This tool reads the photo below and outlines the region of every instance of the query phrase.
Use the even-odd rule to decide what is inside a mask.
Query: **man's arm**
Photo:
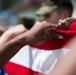
[[[75,37],[68,43],[68,47],[70,50],[66,56],[61,58],[60,62],[59,60],[58,62],[53,70],[48,74],[46,75],[76,75],[76,37]]]
[[[28,31],[24,33],[19,35],[6,43],[4,43],[4,44],[0,46],[0,68],[10,60],[8,59],[11,59],[20,49],[21,48],[26,45],[29,44],[38,44],[42,43],[48,39],[51,39],[51,35],[49,31],[49,27],[51,30],[52,27],[52,25],[51,24],[44,21],[44,22],[41,23],[37,25],[35,25]],[[53,26],[53,27],[57,27],[55,26]]]
[[[17,36],[27,31],[27,30],[21,23],[20,25],[14,26],[14,27],[7,30],[6,30],[0,38],[0,45],[2,45],[11,40]]]
[[[19,45],[19,43],[17,43],[17,40],[14,39],[14,40],[12,40],[5,44],[0,46],[0,68],[3,67],[20,50],[20,48],[22,48],[24,46],[23,44],[22,45]],[[26,45],[26,44],[25,45]]]

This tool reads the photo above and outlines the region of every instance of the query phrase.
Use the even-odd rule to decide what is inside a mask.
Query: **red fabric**
[[[69,28],[69,30],[57,30],[57,33],[59,33],[63,35],[64,37],[68,37],[69,38],[76,34],[76,22],[72,22]]]
[[[64,38],[63,41],[64,46],[70,39],[76,35],[76,22],[72,22],[70,26],[70,29],[68,30],[63,31],[65,30],[57,30],[57,33],[61,33],[59,34],[63,35]]]
[[[64,40],[60,39],[56,39],[52,40],[48,40],[42,44],[38,45],[29,45],[36,48],[47,50],[50,50],[62,48],[63,44],[62,41]],[[60,45],[60,43],[61,43],[61,44]]]
[[[70,26],[70,29],[68,30],[57,30],[56,33],[58,33],[62,35],[63,35],[64,39],[60,39],[48,40],[44,43],[36,46],[34,45],[29,45],[40,49],[44,49],[47,50],[45,49],[49,50],[52,49],[50,50],[62,48],[76,33],[76,22],[72,22]]]
[[[74,30],[72,31],[76,30],[76,22],[72,22],[70,26],[70,30]]]
[[[14,63],[10,62],[9,62],[5,65],[4,69],[5,67],[5,72],[9,74],[7,75],[35,75],[40,74],[40,73],[33,71],[32,70],[28,68]],[[13,73],[13,71],[14,71],[14,72]]]

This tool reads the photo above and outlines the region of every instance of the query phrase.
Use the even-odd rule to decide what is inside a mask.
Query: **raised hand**
[[[19,42],[23,42],[21,43],[25,42],[26,38],[25,40],[25,36],[26,34],[28,39],[27,40],[28,44],[39,44],[49,39],[58,38],[59,36],[59,34],[50,33],[51,29],[55,29],[53,30],[57,29],[58,26],[51,23],[49,23],[45,21],[44,21],[40,23],[36,23],[30,30],[23,34],[22,33],[22,37],[21,35],[18,37],[21,37],[21,41]],[[29,37],[28,38],[28,36],[29,36]]]
[[[63,29],[61,30],[65,29],[69,29],[70,28],[70,24],[74,21],[76,21],[76,19],[74,18],[67,18],[63,20],[61,20],[58,24],[58,29]]]

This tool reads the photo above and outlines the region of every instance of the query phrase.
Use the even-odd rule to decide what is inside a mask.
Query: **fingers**
[[[49,27],[54,30],[57,30],[58,29],[58,25],[56,24],[50,23]]]
[[[42,24],[44,28],[48,28],[50,31],[50,29],[55,30],[57,30],[58,25],[51,23],[49,23],[45,21],[43,21]]]
[[[69,25],[69,21],[66,19],[62,20],[58,25],[60,30],[61,29],[68,29],[67,26]]]
[[[70,25],[73,21],[76,21],[76,19],[74,18],[67,18],[63,20],[61,20],[58,24],[58,28],[61,29],[69,29]]]
[[[51,23],[45,22],[47,21],[40,22],[36,22],[35,25],[38,26],[36,25],[41,25],[41,28],[49,28],[49,31],[51,29],[55,30],[60,29],[69,29],[70,25],[72,21],[76,21],[76,19],[74,18],[67,18],[63,20],[61,20],[58,24],[58,25]]]
[[[37,21],[34,25],[38,25],[42,22]]]
[[[42,22],[36,22],[34,26],[32,27],[39,27],[37,28],[41,27],[43,29],[49,29],[47,28],[51,29],[56,30],[58,26],[58,25],[51,23],[46,22],[48,21],[44,21]]]
[[[47,39],[63,39],[63,36],[59,34],[55,33],[50,33],[52,34],[47,35]]]
[[[76,21],[76,18],[65,18],[69,21]]]
[[[76,21],[76,18],[67,18],[62,20],[57,24],[60,25],[66,23],[67,21],[71,22],[69,21],[73,22],[71,21]]]

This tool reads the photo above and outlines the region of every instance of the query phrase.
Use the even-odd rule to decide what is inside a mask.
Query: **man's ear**
[[[68,17],[70,17],[70,12],[68,10],[64,10],[61,15],[61,18],[64,19]]]

